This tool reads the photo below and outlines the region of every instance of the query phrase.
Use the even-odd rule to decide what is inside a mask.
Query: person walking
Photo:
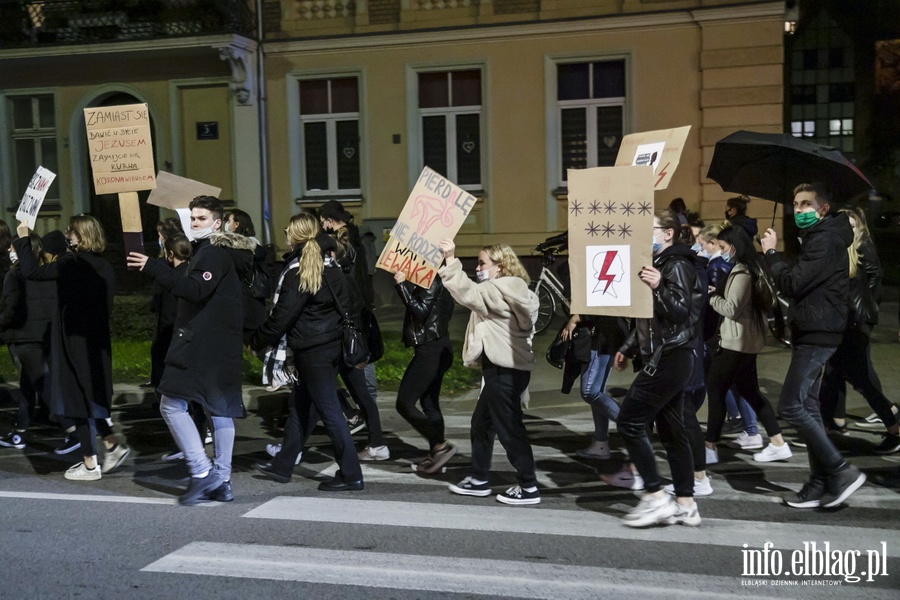
[[[624,438],[629,454],[644,484],[645,492],[640,502],[622,521],[629,527],[644,527],[660,523],[679,523],[697,527],[701,522],[697,505],[693,498],[695,481],[691,446],[684,428],[683,415],[684,391],[693,371],[694,339],[700,314],[702,293],[693,261],[694,254],[688,245],[693,240],[682,240],[682,228],[674,212],[661,208],[655,213],[653,227],[653,265],[641,267],[639,279],[653,290],[653,318],[635,319],[635,328],[615,356],[614,367],[623,371],[630,357],[640,353],[643,365],[628,392],[619,413],[618,428]],[[654,419],[667,455],[674,485],[675,500],[663,489],[647,429]]]
[[[455,243],[446,238],[438,244],[446,263],[437,272],[454,300],[472,311],[467,327],[462,355],[464,366],[482,369],[483,386],[472,416],[470,433],[472,449],[470,474],[458,483],[449,485],[450,492],[462,495],[484,497],[492,494],[489,480],[494,438],[498,437],[516,473],[518,483],[496,496],[497,501],[512,505],[538,504],[540,500],[532,448],[527,438],[521,403],[522,394],[527,390],[534,364],[532,341],[539,304],[536,294],[528,288],[530,278],[516,255],[508,245],[500,244],[484,247],[478,254],[476,274],[479,283],[472,282],[462,269],[462,264],[455,255]]]
[[[448,325],[453,313],[454,305],[452,298],[439,277],[434,278],[429,288],[425,289],[407,282],[403,271],[394,273],[395,286],[402,302],[406,306],[402,335],[405,346],[414,348],[414,354],[401,380],[397,395],[396,410],[429,444],[429,454],[419,462],[412,464],[413,471],[420,474],[432,474],[441,469],[457,451],[456,447],[445,439],[444,421],[440,408],[439,399],[443,377],[452,364],[453,354]]]
[[[27,223],[21,222],[17,228],[19,239],[12,243],[18,255],[21,272],[26,280],[55,281],[57,288],[57,312],[51,325],[49,404],[51,413],[74,420],[83,460],[67,470],[64,477],[71,480],[95,481],[119,468],[130,453],[130,449],[114,434],[110,417],[112,391],[110,317],[112,312],[115,287],[113,268],[102,256],[107,244],[101,225],[93,216],[81,214],[71,218],[65,234],[72,252],[64,253],[55,262],[40,264],[33,251]],[[95,439],[100,433],[104,448],[102,466],[97,462],[98,446]]]
[[[805,183],[795,188],[793,201],[794,219],[799,231],[801,250],[797,262],[790,268],[776,248],[778,235],[771,227],[762,235],[761,244],[776,287],[790,302],[789,320],[792,342],[791,362],[782,387],[778,408],[779,414],[796,430],[807,448],[811,474],[801,490],[785,498],[787,505],[797,508],[832,507],[839,505],[865,482],[866,476],[855,466],[845,461],[826,433],[820,412],[818,395],[825,365],[842,341],[846,329],[848,298],[850,285],[848,248],[853,240],[853,232],[847,214],[831,212],[831,193],[823,183]]]

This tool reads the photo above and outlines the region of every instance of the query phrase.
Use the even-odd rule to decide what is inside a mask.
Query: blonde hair
[[[81,214],[71,217],[69,225],[68,232],[74,233],[78,238],[77,250],[100,253],[104,252],[106,248],[106,242],[104,233],[102,227],[97,219],[90,215],[85,214]]]
[[[491,261],[500,265],[500,271],[497,277],[511,276],[518,277],[524,280],[526,284],[530,284],[531,280],[527,272],[518,257],[509,245],[505,244],[495,244],[481,248],[488,254]]]
[[[708,243],[717,240],[719,234],[723,228],[721,225],[716,224],[712,224],[704,227],[701,229],[698,235],[704,242]]]
[[[854,279],[857,275],[860,258],[859,248],[864,244],[871,240],[863,209],[841,209],[839,212],[847,214],[849,218],[853,218],[857,222],[857,226],[854,232],[854,238],[852,244],[848,247],[849,265],[849,276]]]
[[[321,248],[315,238],[320,231],[319,220],[313,215],[303,212],[292,217],[286,231],[288,241],[292,246],[304,243],[299,262],[299,291],[313,294],[317,293],[322,285],[324,262]]]

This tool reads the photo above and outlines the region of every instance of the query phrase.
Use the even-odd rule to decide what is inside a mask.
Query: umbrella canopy
[[[835,201],[848,203],[853,197],[870,190],[873,186],[857,168],[837,150],[825,147],[788,134],[767,134],[741,130],[725,137],[716,143],[707,177],[718,183],[724,191],[748,195],[788,204],[793,201],[793,189],[801,183],[822,182],[830,186]]]

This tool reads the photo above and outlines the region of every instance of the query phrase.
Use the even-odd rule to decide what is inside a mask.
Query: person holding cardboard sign
[[[539,504],[540,498],[536,478],[533,454],[523,421],[521,396],[527,390],[534,364],[532,341],[539,304],[538,296],[528,288],[530,278],[516,255],[508,245],[497,244],[483,248],[479,253],[476,274],[479,284],[473,283],[463,271],[460,262],[455,256],[455,243],[446,238],[438,245],[447,263],[437,271],[454,300],[472,311],[466,331],[462,356],[465,367],[482,369],[484,384],[471,419],[472,460],[470,474],[457,484],[449,484],[450,491],[457,494],[482,497],[492,495],[489,476],[494,439],[496,434],[517,474],[518,484],[497,495],[497,501],[512,505]]]
[[[19,238],[14,243],[21,271],[26,280],[57,281],[58,312],[51,327],[49,403],[50,413],[74,419],[84,461],[66,470],[65,477],[71,480],[97,480],[118,468],[130,454],[130,449],[118,440],[111,427],[110,412],[112,390],[110,318],[112,312],[115,283],[113,269],[102,256],[106,243],[102,228],[97,220],[89,215],[77,215],[71,218],[66,234],[69,245],[74,251],[62,255],[54,262],[40,265],[33,252],[27,223],[21,222],[17,228]],[[102,466],[98,464],[96,437],[98,432],[102,437],[105,450]]]

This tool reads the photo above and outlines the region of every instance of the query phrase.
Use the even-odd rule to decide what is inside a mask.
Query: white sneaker
[[[856,423],[856,427],[869,428],[879,428],[883,427],[883,423],[878,414],[874,412],[862,420]],[[894,415],[897,415],[899,410],[897,404],[892,404],[891,409]]]
[[[65,473],[64,477],[69,480],[82,481],[93,481],[101,479],[101,469],[99,465],[95,465],[93,469],[87,469],[83,462],[81,462],[69,468]]]
[[[753,460],[757,462],[772,462],[780,460],[789,460],[792,456],[792,452],[788,444],[785,443],[781,446],[776,446],[770,442],[764,450],[753,455]]]
[[[164,454],[163,454],[161,458],[163,461],[167,461],[180,460],[184,459],[184,453],[179,450],[175,450]]]
[[[281,451],[282,444],[266,444],[266,451],[269,456],[274,457]],[[302,457],[302,452],[300,452],[297,457],[295,461],[295,465],[299,465],[301,461]]]
[[[615,473],[611,474],[601,474],[600,479],[609,485],[634,491],[639,491],[644,489],[644,482],[641,476],[627,467]]]
[[[710,465],[719,463],[719,458],[717,449],[713,448],[705,448],[705,460],[707,465]]]
[[[388,460],[390,456],[389,448],[385,445],[377,447],[368,446],[357,454],[360,461],[379,461]]]
[[[701,519],[699,513],[698,506],[695,501],[691,506],[687,507],[680,504],[676,503],[676,512],[666,520],[666,523],[671,525],[678,524],[682,524],[687,526],[696,527],[701,524]]]
[[[709,496],[714,492],[710,482],[711,478],[712,477],[708,476],[702,479],[694,479],[693,496],[696,497]],[[670,484],[663,487],[665,493],[675,496],[674,484]]]
[[[641,500],[639,504],[623,518],[623,522],[626,526],[633,527],[644,527],[665,522],[677,512],[677,505],[672,497],[664,494],[663,496],[658,498],[650,495],[645,495]]]
[[[761,434],[749,435],[745,432],[741,432],[736,438],[728,444],[745,450],[756,449],[763,449],[763,443]]]
[[[104,475],[112,472],[118,468],[126,459],[130,453],[130,448],[120,443],[111,449],[106,451],[103,457],[101,470]]]

